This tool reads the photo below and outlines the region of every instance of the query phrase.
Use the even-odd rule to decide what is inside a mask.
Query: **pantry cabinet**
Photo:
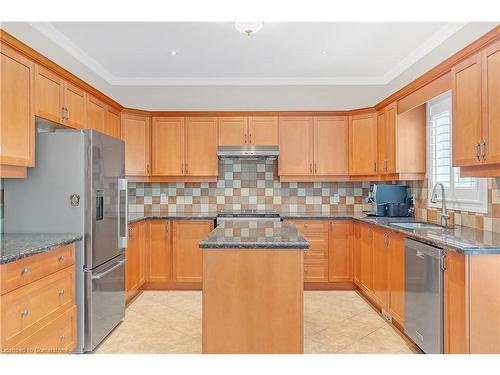
[[[373,113],[349,116],[349,175],[354,176],[372,176],[378,174],[377,163],[378,158],[377,149],[377,115]]]
[[[151,220],[149,223],[149,241],[147,263],[147,282],[153,283],[157,282],[162,283],[168,282],[172,280],[172,222],[169,220]]]
[[[0,100],[0,177],[25,177],[27,167],[32,167],[35,163],[35,121],[34,114],[34,81],[35,67],[34,63],[6,45],[0,44],[1,61],[0,78],[0,88],[2,93]]]
[[[172,229],[172,275],[173,281],[183,283],[198,283],[202,281],[202,252],[199,246],[199,242],[209,234],[213,229],[214,224],[213,220],[173,220]]]
[[[497,175],[500,168],[500,57],[500,41],[497,41],[479,53],[468,58],[453,67],[451,71],[452,81],[452,112],[453,120],[452,143],[453,166],[464,167],[464,175],[471,176],[480,176]]]
[[[348,172],[348,127],[347,118],[340,116],[324,117],[318,116],[316,117],[280,117],[279,130],[280,155],[279,160],[279,173],[282,180],[311,181],[332,177],[347,178]]]
[[[151,140],[150,131],[150,117],[146,115],[122,112],[121,119],[121,138],[125,143],[125,174],[129,176],[149,176],[151,172],[150,165],[150,160],[151,156],[150,151],[150,144]]]

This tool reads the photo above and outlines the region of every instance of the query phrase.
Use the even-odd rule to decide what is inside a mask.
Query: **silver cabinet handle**
[[[62,119],[63,121],[66,120],[66,109],[63,105],[61,108],[62,114]]]
[[[30,267],[26,266],[22,269],[21,274],[22,275],[24,275],[28,273],[29,272],[29,268]]]
[[[445,253],[441,255],[441,270],[442,272],[446,272],[447,271],[446,262],[446,255]]]
[[[484,162],[486,159],[486,142],[484,139],[481,143],[480,147],[481,151],[481,157]]]
[[[120,267],[127,262],[127,259],[123,259],[113,266],[106,270],[98,274],[92,276],[92,279],[95,280],[101,279],[103,277]]]
[[[476,152],[476,157],[479,162],[481,160],[480,151],[481,144],[482,143],[478,142],[475,144]]]
[[[252,144],[252,136],[250,132],[249,137],[249,142],[247,143]]]
[[[66,109],[66,120],[69,120],[70,118],[70,112],[67,106]]]
[[[21,312],[21,316],[23,317],[27,317],[29,314],[29,310],[27,309],[23,309]]]
[[[64,289],[62,289],[58,291],[58,295],[61,296],[63,296],[65,293]]]
[[[66,338],[66,336],[64,335],[60,335],[59,338],[60,341],[64,341]]]
[[[244,137],[244,143],[247,144],[247,135],[245,132]]]
[[[150,173],[150,167],[148,162],[146,167],[147,173],[148,176]]]
[[[185,163],[185,174],[188,174],[188,165],[189,164]]]
[[[375,162],[373,163],[374,171],[375,173],[377,170],[377,163]]]
[[[315,162],[314,167],[314,172],[316,175],[317,171],[317,165]]]
[[[311,164],[310,162],[309,169],[311,175],[313,172],[312,162]]]
[[[118,246],[121,250],[127,248],[128,242],[129,232],[130,232],[128,224],[128,180],[123,178],[119,178],[117,183],[118,187],[118,200],[119,198],[118,207],[119,226],[118,237]]]
[[[58,261],[62,263],[65,259],[66,258],[62,255],[58,257]]]

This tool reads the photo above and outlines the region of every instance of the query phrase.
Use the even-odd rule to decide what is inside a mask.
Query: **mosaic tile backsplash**
[[[217,182],[209,183],[129,183],[129,212],[195,212],[218,211],[224,209],[231,209],[235,210],[244,209],[275,210],[279,212],[359,212],[370,209],[370,205],[365,203],[363,197],[368,196],[370,182],[345,182],[281,183],[278,177],[276,161],[248,161],[228,160],[219,162],[219,177]],[[165,194],[166,203],[161,203],[161,194]],[[338,203],[334,198],[338,193]]]

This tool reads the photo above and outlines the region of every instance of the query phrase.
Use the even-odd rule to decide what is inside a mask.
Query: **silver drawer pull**
[[[29,268],[30,267],[26,266],[22,269],[21,274],[22,275],[24,275],[28,273],[29,272]]]
[[[60,335],[59,337],[60,341],[64,341],[66,338],[66,336],[64,335]]]
[[[21,316],[24,317],[28,316],[29,314],[29,310],[27,309],[23,309],[21,312]]]
[[[58,257],[59,262],[63,262],[65,259],[64,255],[62,255]]]
[[[65,293],[64,289],[62,289],[58,291],[58,295],[61,296],[63,296]]]

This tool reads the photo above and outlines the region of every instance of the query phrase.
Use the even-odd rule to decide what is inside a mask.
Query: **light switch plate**
[[[167,197],[165,193],[161,193],[160,196],[160,202],[161,204],[165,204],[168,203]]]
[[[339,203],[340,200],[339,195],[340,194],[334,194],[333,197],[333,203]]]

